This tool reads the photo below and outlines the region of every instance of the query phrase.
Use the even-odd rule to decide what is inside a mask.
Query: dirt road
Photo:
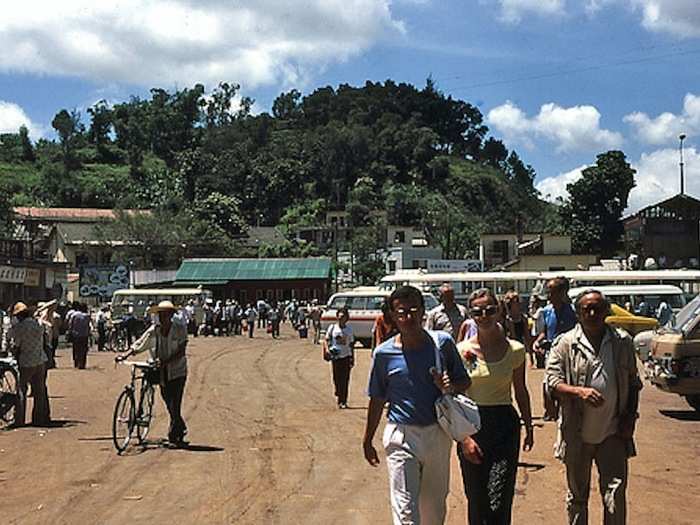
[[[363,461],[360,444],[365,419],[365,389],[370,353],[360,349],[351,382],[350,411],[335,409],[328,365],[319,359],[320,351],[307,340],[296,339],[287,325],[277,342],[262,332],[251,338],[193,338],[188,353],[190,367],[183,412],[190,428],[191,450],[170,450],[159,447],[157,439],[166,433],[167,415],[160,399],[156,407],[158,417],[148,446],[117,457],[110,441],[112,405],[130,373],[124,365],[115,369],[110,354],[90,354],[86,371],[71,370],[68,351],[60,352],[59,369],[49,372],[52,415],[61,425],[51,429],[25,428],[0,433],[0,522],[15,524],[121,524],[131,522],[199,524],[239,523],[262,524],[390,524],[387,477],[384,465],[374,470]],[[697,510],[700,506],[700,420],[680,398],[659,392],[648,386],[643,391],[638,440],[639,456],[632,461],[629,492],[629,524],[641,525],[697,524]],[[564,524],[564,475],[562,466],[552,458],[555,425],[537,420],[535,450],[521,456],[514,512],[515,523]],[[465,524],[465,505],[456,458],[453,464],[448,524]],[[540,388],[542,371],[529,371],[529,385],[536,416],[541,415]],[[591,523],[601,523],[599,497],[595,487],[591,495]]]

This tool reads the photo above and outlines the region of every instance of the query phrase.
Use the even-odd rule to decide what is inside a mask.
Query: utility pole
[[[339,290],[338,281],[338,274],[339,270],[338,261],[338,222],[337,217],[334,223],[334,248],[335,270],[335,290],[336,294]]]
[[[686,137],[686,134],[682,133],[679,136],[680,143],[679,145],[680,167],[680,194],[683,195],[684,193],[684,170],[683,147],[683,142]]]

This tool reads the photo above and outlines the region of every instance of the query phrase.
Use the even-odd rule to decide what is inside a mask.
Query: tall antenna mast
[[[686,137],[686,134],[682,133],[679,136],[680,143],[679,147],[680,165],[680,194],[683,195],[684,193],[684,170],[683,147],[683,142]]]

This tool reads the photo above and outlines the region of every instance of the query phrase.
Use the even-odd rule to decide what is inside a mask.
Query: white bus
[[[121,289],[114,292],[112,298],[112,318],[121,318],[128,312],[129,307],[133,307],[133,315],[138,318],[143,318],[146,310],[150,304],[167,300],[173,302],[174,305],[184,307],[192,299],[195,303],[195,318],[200,325],[202,321],[202,306],[206,300],[212,298],[212,291],[196,288],[170,288],[148,289]]]
[[[471,292],[482,287],[489,287],[499,296],[511,289],[518,291],[524,299],[533,293],[543,294],[545,282],[555,277],[562,276],[569,278],[571,287],[614,285],[638,285],[665,284],[679,287],[688,299],[700,293],[700,270],[671,270],[637,271],[608,270],[598,271],[550,271],[494,272],[472,272],[430,273],[414,270],[385,276],[381,281],[380,286],[387,289],[406,284],[415,286],[422,290],[434,292],[444,281],[449,283],[454,287],[456,299],[460,302],[465,302]]]

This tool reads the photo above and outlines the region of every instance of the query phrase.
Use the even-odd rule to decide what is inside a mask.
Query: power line
[[[462,86],[452,87],[447,86],[443,88],[454,92],[455,91],[509,84],[527,81],[537,80],[567,76],[573,74],[595,71],[623,66],[656,61],[674,57],[696,54],[700,54],[700,49],[692,49],[673,53],[670,53],[649,57],[630,60],[623,60],[606,64],[601,64],[578,68],[573,68],[568,70],[545,73],[492,81],[471,84]]]

